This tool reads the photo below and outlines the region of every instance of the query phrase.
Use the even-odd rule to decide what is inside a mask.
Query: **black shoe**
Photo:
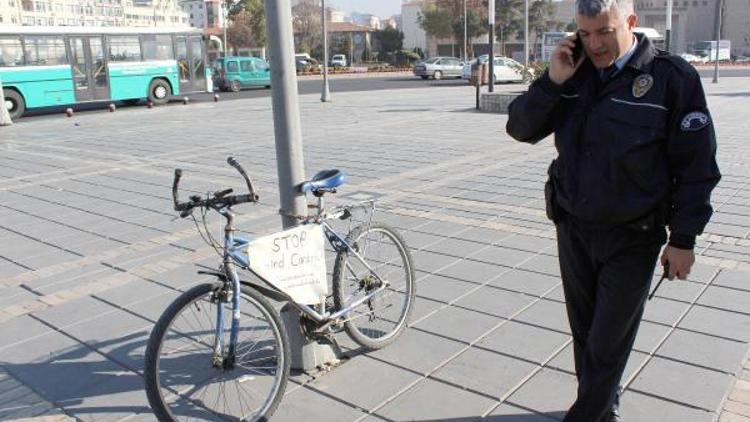
[[[608,422],[623,422],[619,411],[619,407],[617,405],[613,405],[611,410],[609,416]]]

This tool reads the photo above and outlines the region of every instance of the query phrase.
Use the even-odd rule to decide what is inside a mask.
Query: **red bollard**
[[[153,106],[153,102],[149,100],[148,102],[147,100],[146,106],[147,104],[147,108],[151,109]]]
[[[116,107],[114,103],[110,103],[108,107],[109,112],[114,112],[116,109]]]
[[[68,117],[72,117],[74,113],[73,109],[71,108],[67,108],[65,111],[66,116]]]
[[[214,94],[213,98],[214,102],[218,102],[219,98],[220,98],[219,94]]]
[[[183,104],[186,105],[189,103],[189,98],[187,97],[183,97]]]

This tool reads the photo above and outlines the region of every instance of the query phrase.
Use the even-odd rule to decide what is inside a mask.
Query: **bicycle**
[[[318,211],[299,218],[302,225],[319,225],[336,254],[332,280],[332,299],[318,305],[298,303],[275,283],[253,270],[247,250],[251,239],[235,234],[233,206],[246,203],[257,203],[259,199],[247,172],[231,157],[226,161],[243,176],[248,194],[232,195],[232,188],[206,194],[205,198],[194,194],[187,202],[180,202],[178,192],[182,171],[176,168],[172,188],[174,208],[182,218],[192,216],[203,239],[218,251],[223,260],[218,270],[198,271],[217,277],[216,282],[200,284],[182,293],[162,314],[151,333],[146,349],[144,375],[148,400],[157,418],[162,421],[185,420],[218,420],[266,421],[275,411],[283,397],[290,370],[290,349],[286,328],[268,298],[290,304],[300,313],[302,332],[310,338],[326,337],[343,330],[359,345],[368,350],[379,349],[393,342],[404,330],[412,312],[416,292],[414,268],[409,250],[400,235],[391,227],[373,220],[374,202],[370,201],[326,209],[323,198],[326,193],[333,193],[345,182],[346,174],[338,170],[322,171],[299,186],[299,191],[317,196],[317,205],[307,206]],[[205,217],[211,209],[225,218],[223,247],[212,238]],[[336,219],[353,222],[355,213],[370,210],[369,217],[343,235],[328,223]],[[240,279],[238,268],[252,273],[259,282]],[[202,210],[204,234],[193,212],[196,208]],[[397,300],[396,305],[388,301],[389,297]],[[378,253],[395,252],[392,256]]]

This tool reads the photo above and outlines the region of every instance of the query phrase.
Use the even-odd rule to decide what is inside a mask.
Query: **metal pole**
[[[717,4],[715,21],[715,33],[716,45],[714,69],[714,73],[712,83],[718,83],[719,61],[719,47],[721,35],[721,15],[723,8],[723,0],[719,0],[716,4]]]
[[[467,5],[466,0],[464,0],[463,4],[464,12],[464,37],[463,54],[464,61],[465,63],[468,59],[467,44],[467,32],[468,34],[467,25]]]
[[[665,41],[665,45],[666,51],[671,53],[671,40],[672,18],[673,0],[667,0],[666,20]]]
[[[524,64],[527,68],[529,65],[529,41],[528,43],[529,35],[529,9],[528,0],[525,0],[525,21],[524,32],[525,30],[524,39]]]
[[[307,215],[305,196],[295,188],[305,180],[302,144],[302,135],[299,110],[298,95],[294,58],[294,48],[292,34],[292,18],[289,0],[265,0],[269,46],[273,56],[270,64],[272,87],[272,97],[279,191],[281,208],[286,215],[281,215],[284,229],[295,225],[299,222],[289,215]]]
[[[321,98],[321,102],[331,102],[330,94],[328,78],[328,53],[326,9],[325,4],[325,0],[322,0],[321,4],[322,6],[322,21],[323,43],[323,84]]]
[[[494,92],[494,85],[495,81],[494,74],[494,36],[495,14],[495,0],[489,0],[488,20],[489,24],[489,55],[488,59],[489,65],[489,92]]]
[[[224,38],[223,43],[223,52],[225,58],[227,55],[227,37],[228,17],[229,11],[228,2],[229,0],[223,0],[222,2],[224,18],[223,27],[223,34]]]

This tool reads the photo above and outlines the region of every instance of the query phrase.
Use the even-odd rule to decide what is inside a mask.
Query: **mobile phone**
[[[572,54],[571,58],[574,66],[577,64],[580,58],[583,53],[583,46],[580,35],[577,31],[576,33],[576,37],[574,41],[575,45],[574,45]]]

